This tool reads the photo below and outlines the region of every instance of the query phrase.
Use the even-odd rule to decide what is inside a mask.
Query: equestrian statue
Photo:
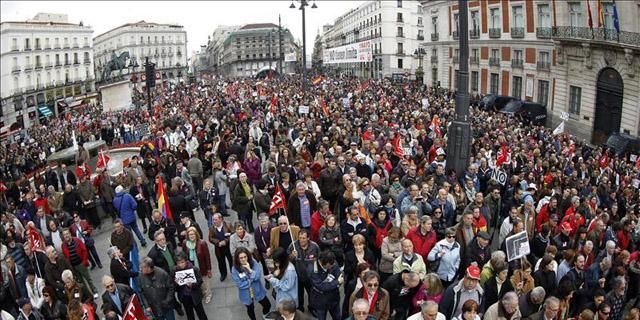
[[[112,51],[111,60],[106,63],[103,67],[102,74],[102,78],[104,82],[111,78],[111,71],[120,71],[120,73],[122,69],[127,69],[127,61],[130,57],[129,52],[125,51],[118,56],[115,52]]]

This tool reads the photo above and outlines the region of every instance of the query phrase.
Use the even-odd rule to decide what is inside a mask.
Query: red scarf
[[[370,307],[369,314],[374,314],[375,312],[375,307],[378,297],[378,291],[376,290],[370,304]],[[365,287],[364,289],[363,287],[363,298],[369,301],[368,292]]]

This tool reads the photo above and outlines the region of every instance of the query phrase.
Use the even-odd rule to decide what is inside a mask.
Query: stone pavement
[[[211,285],[213,292],[213,297],[210,304],[203,304],[209,320],[216,320],[220,319],[229,320],[246,320],[248,318],[245,306],[239,301],[237,289],[232,279],[230,273],[224,282],[220,282],[220,277],[217,266],[217,260],[213,251],[213,246],[208,242],[212,259],[213,275],[211,279],[205,278]],[[95,285],[100,291],[100,296],[104,291],[101,280],[103,275],[110,274],[109,269],[109,260],[106,253],[110,245],[110,237],[112,230],[111,218],[104,218],[102,225],[102,229],[93,231],[96,248],[104,268],[102,269],[97,268],[90,272]],[[208,233],[207,228],[207,223],[201,210],[198,210],[195,215],[197,221],[201,227],[206,238]],[[147,237],[147,248],[142,248],[138,242],[141,258],[145,256],[153,244]],[[224,219],[232,225],[237,219],[235,212],[230,211],[231,216]],[[256,314],[260,315],[262,310],[260,305],[256,302]],[[101,298],[96,302],[99,310],[102,305]],[[186,319],[186,317],[178,317],[176,314],[176,319]],[[142,227],[140,222],[138,222],[139,226],[142,232]],[[100,317],[104,317],[102,313],[98,312]],[[254,216],[254,223],[258,222]],[[272,304],[275,309],[272,298],[271,299]],[[268,296],[271,298],[270,290]]]

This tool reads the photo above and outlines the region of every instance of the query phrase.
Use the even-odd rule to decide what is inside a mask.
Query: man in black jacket
[[[162,216],[162,214],[159,209],[154,209],[152,215],[152,220],[148,230],[148,236],[150,240],[155,240],[154,234],[159,230],[162,230],[167,240],[172,246],[174,249],[176,246],[176,236],[175,238],[176,230],[176,226],[174,222]]]
[[[121,317],[124,315],[127,306],[133,295],[133,290],[129,286],[115,282],[111,276],[107,275],[102,277],[102,282],[105,289],[104,293],[102,295],[102,299],[103,303],[102,308],[103,313],[106,314],[110,311],[113,311]]]
[[[332,319],[340,319],[340,286],[344,283],[344,278],[339,266],[335,262],[335,255],[330,251],[324,251],[319,254],[318,260],[312,265],[308,267],[307,271],[311,284],[311,290],[309,298],[309,305],[310,309],[314,309],[319,320],[325,320],[327,313],[331,314]]]
[[[390,308],[391,314],[395,314],[392,319],[401,320],[406,319],[411,308],[411,300],[419,289],[420,279],[418,273],[405,270],[403,272],[391,275],[383,284],[383,288],[389,292]]]
[[[329,200],[330,208],[334,209],[338,196],[337,192],[339,188],[341,180],[341,176],[340,172],[336,169],[336,162],[334,158],[328,159],[328,167],[322,170],[320,174],[320,178],[318,181],[318,185],[322,195],[324,199]]]
[[[154,240],[155,244],[150,250],[147,256],[153,260],[154,265],[162,269],[166,272],[170,274],[175,270],[176,257],[175,256],[174,247],[169,243],[167,241],[165,234],[159,229],[154,235]]]
[[[175,319],[174,309],[175,305],[175,284],[170,275],[161,268],[156,268],[152,259],[148,257],[142,258],[141,267],[142,275],[140,280],[141,292],[148,304],[147,310],[150,309],[155,317],[162,319]]]
[[[287,203],[288,206],[287,215],[291,224],[298,226],[303,229],[310,230],[311,224],[311,216],[317,207],[317,201],[313,192],[307,189],[304,182],[299,181],[296,185],[296,193],[291,195]]]

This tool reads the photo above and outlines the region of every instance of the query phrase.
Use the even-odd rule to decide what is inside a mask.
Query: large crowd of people
[[[554,134],[549,127],[534,126],[521,119],[471,107],[472,137],[467,170],[459,172],[446,168],[448,127],[455,115],[455,95],[447,90],[385,80],[360,81],[352,78],[325,78],[301,91],[299,79],[214,79],[157,87],[152,106],[115,113],[101,112],[99,102],[92,110],[34,126],[16,143],[0,145],[0,253],[2,262],[0,296],[0,319],[120,319],[134,296],[150,319],[173,320],[176,315],[207,320],[206,305],[214,301],[213,282],[234,282],[248,319],[266,318],[283,319],[427,319],[638,320],[640,304],[640,235],[638,195],[640,168],[630,159],[617,157],[601,147],[591,147],[568,133]],[[82,147],[75,158],[77,170],[45,161],[50,154],[70,146],[74,133],[80,142],[104,139],[109,147],[134,143],[140,146],[140,154],[131,158],[122,172],[88,168],[89,156]],[[112,222],[107,253],[98,252],[92,232],[103,227],[105,218]],[[109,267],[100,284],[92,282],[91,269]],[[160,180],[167,199],[158,198]],[[149,245],[146,255],[137,254]]]

